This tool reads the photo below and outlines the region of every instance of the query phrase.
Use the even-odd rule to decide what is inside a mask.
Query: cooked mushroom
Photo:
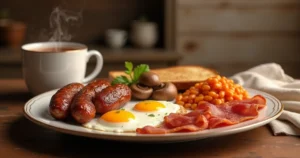
[[[175,98],[177,95],[178,94],[177,89],[175,85],[172,83],[168,82],[166,83],[162,83],[159,87],[155,87],[155,89],[152,94],[152,98],[156,100],[171,100],[175,99]]]
[[[159,86],[161,83],[158,75],[152,72],[148,71],[149,72],[145,72],[140,76],[139,80],[139,84],[140,83],[149,87]]]
[[[150,87],[144,86],[140,84],[132,84],[130,87],[132,95],[135,99],[142,99],[140,100],[148,99],[151,95],[153,91],[154,90]]]

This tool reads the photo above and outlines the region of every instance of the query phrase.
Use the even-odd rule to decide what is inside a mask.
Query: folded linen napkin
[[[236,74],[231,77],[235,82],[240,84],[245,87],[251,88],[266,92],[278,98],[284,106],[284,110],[282,114],[275,120],[271,121],[269,125],[270,125],[273,131],[274,135],[287,135],[300,136],[300,80],[296,80],[284,73],[284,71],[281,66],[275,63],[266,63],[268,64],[263,64],[242,72]]]

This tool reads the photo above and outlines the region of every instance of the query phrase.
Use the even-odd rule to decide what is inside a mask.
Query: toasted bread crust
[[[192,86],[198,82],[205,80],[210,77],[218,75],[218,73],[214,70],[200,66],[196,65],[183,65],[179,66],[176,66],[164,68],[155,69],[151,69],[150,71],[156,73],[160,78],[161,82],[171,82],[175,85],[178,90],[185,90]],[[129,76],[124,73],[124,71],[110,71],[109,74],[109,80],[112,81],[115,77],[123,75],[128,77]]]

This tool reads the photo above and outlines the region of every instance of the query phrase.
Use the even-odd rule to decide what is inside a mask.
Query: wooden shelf
[[[105,63],[111,63],[127,61],[136,62],[163,62],[161,61],[168,62],[176,62],[181,59],[181,55],[172,51],[168,51],[163,49],[142,49],[132,48],[116,49],[112,49],[101,47],[94,46],[90,48],[92,49],[99,50],[103,56]],[[17,49],[4,48],[0,49],[0,65],[3,64],[17,64],[21,63],[21,50]],[[93,62],[93,60],[90,61]]]
[[[98,48],[96,47],[95,49],[100,51],[101,52],[106,63],[110,63],[123,61],[140,62],[176,62],[181,59],[182,56],[180,54],[173,52],[175,51],[170,51],[163,49],[157,49],[159,48],[153,49],[142,49],[132,48],[116,49],[102,48]]]
[[[99,77],[107,77],[108,72],[114,70],[124,70],[124,61],[130,61],[135,64],[139,64],[143,63],[147,64],[152,68],[158,68],[177,65],[179,61],[183,57],[178,53],[174,52],[163,49],[141,49],[133,48],[115,49],[111,49],[103,47],[95,46],[89,46],[90,50],[92,49],[99,50],[103,56],[104,60],[104,65]],[[22,77],[21,66],[22,63],[21,58],[21,49],[0,48],[0,78],[18,78]],[[91,72],[94,68],[95,64],[95,58],[91,58],[88,64],[87,69],[87,74]]]

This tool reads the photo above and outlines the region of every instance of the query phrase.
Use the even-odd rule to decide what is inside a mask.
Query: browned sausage
[[[94,118],[96,113],[95,106],[92,101],[95,96],[95,93],[98,92],[102,91],[105,88],[111,85],[110,84],[108,81],[104,80],[94,80],[94,81],[85,86],[81,91],[76,94],[72,102],[71,107],[71,113],[73,117],[77,122],[82,124],[85,123],[89,122],[90,120]]]
[[[117,85],[107,87],[100,92],[96,94],[94,101],[97,113],[103,114],[104,113],[113,110],[118,109],[125,105],[131,98],[131,92],[130,88],[126,85],[122,84],[115,84]]]
[[[69,115],[70,111],[70,107],[72,100],[76,93],[78,93],[84,86],[83,84],[77,83],[72,83],[63,87],[56,92],[51,98],[49,106],[49,109],[51,116],[55,118],[55,119],[62,120],[66,119]]]

